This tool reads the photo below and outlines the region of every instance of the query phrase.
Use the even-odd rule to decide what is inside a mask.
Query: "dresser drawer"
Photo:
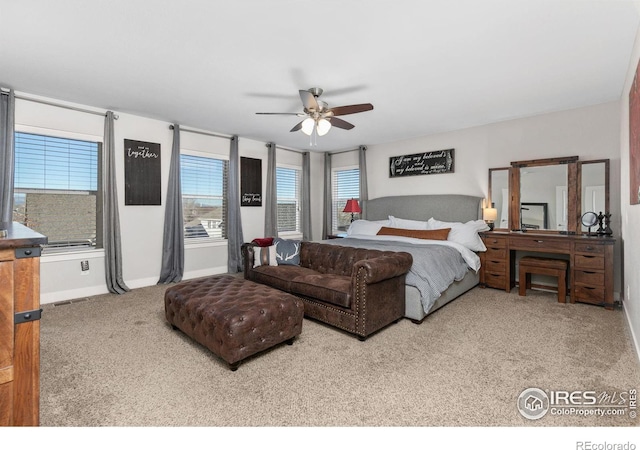
[[[595,287],[600,287],[604,286],[605,280],[604,273],[600,272],[580,270],[574,270],[573,273],[575,283]]]
[[[485,255],[485,259],[488,260],[505,260],[507,255],[507,251],[506,248],[501,248],[487,247],[487,250]]]
[[[605,258],[602,256],[594,255],[590,255],[576,254],[574,260],[574,265],[576,269],[589,269],[604,270],[604,264]]]
[[[605,291],[604,287],[597,287],[576,285],[575,290],[574,296],[576,301],[589,303],[596,304],[601,304],[605,302]]]
[[[539,236],[537,237],[521,237],[517,239],[517,242],[512,242],[511,249],[526,250],[536,250],[546,252],[554,252],[559,253],[566,252],[570,252],[572,243],[569,241],[547,238]]]
[[[507,246],[507,241],[505,237],[496,237],[490,236],[492,237],[483,237],[483,241],[486,247],[489,248],[489,247],[496,248],[506,248]]]
[[[485,283],[487,287],[495,288],[500,289],[506,289],[506,275],[504,272],[502,273],[491,272],[485,271]]]
[[[485,264],[485,271],[488,272],[502,274],[506,273],[506,264],[504,260],[495,260],[485,259],[484,266]]]
[[[605,249],[604,245],[591,243],[575,243],[575,253],[584,253],[604,255],[604,249]]]

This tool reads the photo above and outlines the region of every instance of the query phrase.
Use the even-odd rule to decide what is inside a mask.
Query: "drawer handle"
[[[545,241],[541,240],[535,240],[536,243],[542,243]]]
[[[589,251],[594,250],[594,247],[588,246],[587,245],[586,250]]]
[[[594,287],[584,286],[584,288],[589,290],[593,290],[595,289]]]
[[[499,261],[490,260],[489,262],[496,264],[498,264],[501,262]]]
[[[583,271],[583,273],[588,274],[594,274],[597,272],[589,271]]]
[[[588,258],[592,259],[590,258],[595,258],[596,256],[587,255],[583,255],[584,258]]]

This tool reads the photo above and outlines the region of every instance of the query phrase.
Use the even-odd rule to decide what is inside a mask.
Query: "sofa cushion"
[[[320,274],[316,272],[310,274],[300,275],[293,279],[290,284],[290,293],[313,298],[342,307],[348,308],[351,304],[351,277],[347,276],[328,274]]]
[[[318,273],[305,267],[290,265],[285,265],[273,266],[264,265],[256,267],[252,270],[251,279],[262,284],[266,284],[286,292],[291,292],[291,288],[290,284],[293,279],[300,276],[311,274],[315,274]]]
[[[301,241],[297,240],[290,240],[278,238],[275,238],[273,242],[276,252],[277,265],[300,265],[300,251]]]

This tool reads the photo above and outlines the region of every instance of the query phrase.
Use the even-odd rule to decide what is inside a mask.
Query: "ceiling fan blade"
[[[331,118],[327,118],[333,127],[341,128],[347,130],[354,128],[354,125],[348,122],[343,120],[336,117],[329,117]]]
[[[361,104],[342,106],[331,108],[329,110],[333,116],[338,116],[352,114],[371,110],[373,109],[373,105],[369,103]]]
[[[294,132],[300,130],[302,127],[302,121],[300,122],[291,129],[290,132]]]
[[[256,114],[261,115],[291,115],[302,116],[305,114],[299,113],[284,113],[266,112],[256,112]]]
[[[314,95],[310,92],[306,90],[299,90],[299,92],[303,105],[306,110],[316,110],[316,111],[320,109],[317,101]]]

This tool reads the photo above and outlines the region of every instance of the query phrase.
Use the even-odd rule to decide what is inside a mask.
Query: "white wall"
[[[640,279],[639,275],[640,259],[640,205],[630,205],[629,142],[629,95],[631,86],[640,57],[640,33],[636,38],[629,64],[624,87],[619,105],[621,119],[620,134],[620,152],[621,168],[619,180],[620,184],[622,224],[622,238],[624,252],[623,265],[624,269],[622,282],[624,299],[624,307],[631,330],[637,353],[640,357]]]

